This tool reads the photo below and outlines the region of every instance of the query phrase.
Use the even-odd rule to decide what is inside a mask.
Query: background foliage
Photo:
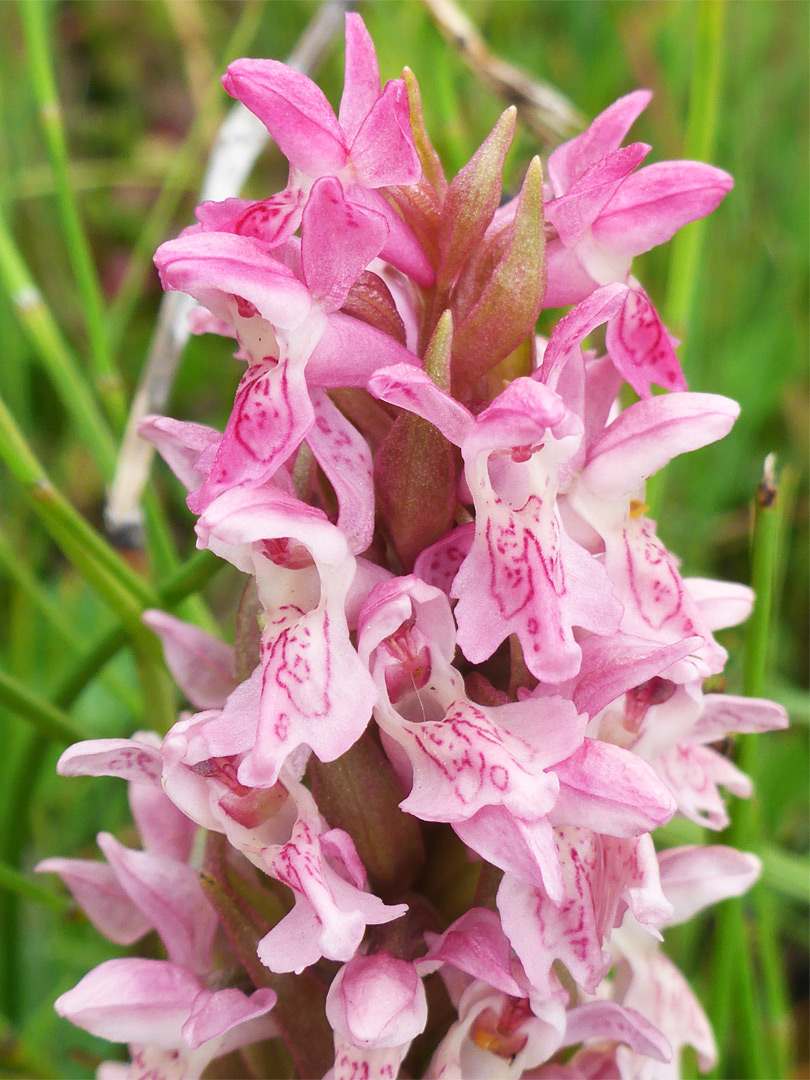
[[[734,840],[765,857],[766,879],[756,897],[670,934],[671,950],[707,1004],[723,1051],[718,1076],[729,1077],[807,1074],[807,549],[808,353],[806,4],[723,0],[591,3],[586,0],[472,0],[463,7],[496,53],[558,88],[588,118],[637,85],[656,92],[632,136],[654,144],[652,159],[703,157],[735,175],[735,190],[696,235],[638,260],[634,269],[683,341],[681,359],[692,389],[726,394],[740,401],[743,415],[727,440],[676,462],[651,492],[664,541],[683,558],[685,572],[749,582],[750,505],[766,452],[777,451],[782,479],[772,542],[776,596],[763,692],[785,703],[795,723],[789,732],[760,737],[756,749],[757,804],[738,819]],[[217,78],[235,55],[286,57],[316,9],[304,0],[152,0],[57,3],[0,3],[0,342],[0,396],[59,491],[98,530],[117,440],[153,329],[161,291],[150,262],[152,248],[190,222],[208,146],[230,103]],[[113,780],[57,780],[60,722],[103,737],[162,725],[174,707],[152,640],[131,627],[147,593],[193,555],[191,520],[176,482],[155,468],[156,516],[165,522],[164,539],[116,560],[93,544],[45,486],[3,413],[0,417],[2,469],[0,676],[0,1023],[0,1075],[89,1077],[107,1047],[56,1019],[52,999],[112,952],[52,883],[29,874],[36,859],[53,854],[94,857],[96,831],[127,829],[125,791]],[[429,131],[451,175],[466,161],[504,107],[475,77],[417,0],[372,0],[361,9],[377,45],[384,79],[397,76],[406,62],[420,78]],[[240,372],[222,339],[198,338],[188,348],[171,400],[172,415],[223,425]],[[225,567],[182,613],[204,623],[212,610],[227,634],[240,588],[237,575]],[[270,150],[250,179],[247,195],[259,198],[284,186],[281,159]],[[325,58],[319,80],[334,103],[340,91],[343,52],[339,41]],[[743,686],[743,628],[723,638],[732,655],[725,683],[732,692]],[[537,143],[523,130],[508,160],[509,182],[516,185]],[[110,652],[123,619],[132,642],[87,679],[93,648]],[[63,126],[49,94],[47,70],[54,70]],[[674,828],[669,842],[692,841],[692,830]],[[60,171],[59,130],[70,155]],[[83,235],[91,256],[82,270]]]

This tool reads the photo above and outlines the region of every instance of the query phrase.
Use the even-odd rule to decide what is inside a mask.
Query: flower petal
[[[346,144],[336,117],[324,94],[314,82],[301,73],[278,61],[263,59],[240,59],[230,64],[222,80],[225,90],[240,101],[263,122],[286,158],[299,170],[311,177],[338,173],[347,162]]]
[[[345,20],[345,63],[344,86],[338,115],[339,125],[350,145],[363,121],[380,95],[381,89],[378,64],[374,45],[361,17],[355,13],[347,13]]]
[[[706,216],[714,210],[733,186],[733,178],[722,169],[694,161],[665,161],[647,166],[629,178],[618,190],[593,226],[594,237],[600,245],[622,255],[636,256],[666,242],[685,224]]]
[[[648,90],[637,90],[619,99],[597,116],[585,132],[566,142],[552,152],[548,161],[548,173],[556,197],[570,189],[573,184],[591,164],[618,148],[635,120],[646,107],[653,95]]]
[[[220,708],[235,686],[233,648],[211,635],[163,611],[153,609],[144,612],[142,619],[161,639],[167,664],[175,680],[193,705],[199,709]]]
[[[159,1048],[172,1049],[182,1046],[181,1027],[188,1017],[194,999],[202,988],[196,977],[179,964],[147,959],[125,958],[106,961],[92,970],[71,990],[59,997],[54,1004],[57,1013],[92,1034],[112,1041],[145,1044]]]
[[[613,500],[634,492],[650,477],[676,456],[702,447],[725,436],[730,430],[740,411],[738,403],[719,395],[690,392],[670,394],[636,402],[623,411],[590,446],[582,477],[587,486],[602,499]]]

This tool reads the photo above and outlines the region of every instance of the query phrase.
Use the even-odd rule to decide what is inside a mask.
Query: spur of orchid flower
[[[501,206],[502,170],[516,122],[509,108],[465,167],[449,182],[424,127],[418,84],[411,71],[381,87],[375,51],[359,15],[347,15],[345,86],[337,115],[313,81],[273,60],[239,59],[222,83],[263,122],[291,165],[286,190],[255,202],[203,203],[193,224],[155,254],[163,286],[195,297],[194,329],[233,340],[245,368],[224,433],[193,421],[150,416],[141,428],[188,490],[198,543],[245,575],[233,647],[160,611],[145,615],[190,706],[169,732],[78,744],[62,755],[60,774],[116,776],[127,781],[142,851],[100,833],[105,862],[50,858],[38,868],[59,874],[93,923],[115,943],[132,945],[156,930],[148,957],[107,961],[56,1001],[58,1012],[87,1031],[130,1046],[131,1064],[103,1064],[98,1076],[150,1080],[200,1076],[218,1058],[217,1075],[456,1080],[504,1078],[663,1080],[679,1076],[681,1049],[693,1046],[703,1070],[716,1060],[711,1029],[696,997],[661,949],[662,929],[752,885],[760,870],[756,857],[717,845],[656,851],[654,831],[677,813],[719,830],[728,822],[721,787],[748,796],[750,782],[713,744],[730,734],[783,728],[786,713],[774,703],[703,692],[727,658],[713,631],[744,620],[753,602],[749,589],[684,577],[644,506],[645,481],[673,458],[726,436],[739,410],[728,398],[688,391],[672,338],[631,269],[632,259],[714,209],[733,186],[725,171],[688,160],[641,165],[652,148],[623,140],[651,95],[637,90],[612,105],[575,138],[528,167],[518,196]],[[562,308],[547,341],[534,333],[542,309]]]

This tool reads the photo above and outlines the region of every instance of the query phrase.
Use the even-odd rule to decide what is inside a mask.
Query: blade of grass
[[[104,478],[108,481],[113,475],[116,457],[115,446],[110,430],[83,375],[79,364],[19,253],[4,219],[0,214],[0,277],[14,306],[21,324],[58,393],[67,413]],[[150,549],[158,574],[162,576],[177,565],[176,557],[160,507],[152,493],[146,493],[145,504]]]
[[[14,893],[23,899],[32,901],[39,904],[43,904],[59,912],[66,912],[71,906],[71,902],[65,897],[54,892],[15,868],[0,861],[0,890]]]
[[[5,218],[0,214],[0,276],[24,330],[54,384],[66,410],[96,464],[107,478],[111,474],[115,458],[115,446],[105,419],[82,373],[79,365],[50,310],[35,283],[11,235]]]
[[[25,719],[50,740],[67,744],[87,737],[87,733],[64,712],[1,669],[0,670],[0,705],[5,707],[15,715]]]
[[[15,765],[0,793],[0,861],[13,868],[19,868],[28,839],[32,807],[35,802],[39,776],[51,743],[49,737],[29,727],[21,732],[22,741],[17,751]],[[14,1020],[18,1018],[20,1007],[20,988],[18,954],[21,938],[19,931],[19,897],[14,893],[0,891],[0,1013]],[[123,625],[103,634],[76,665],[62,678],[53,696],[53,702],[57,709],[67,712],[96,674],[116,652],[128,643],[128,635]],[[199,590],[223,564],[208,552],[199,552],[155,589],[161,605],[171,609]]]
[[[0,458],[23,488],[33,509],[51,536],[75,566],[98,590],[123,619],[131,621],[139,617],[139,607],[151,605],[157,597],[149,585],[135,572],[124,561],[54,486],[28,444],[4,402],[0,398]]]
[[[139,619],[143,608],[157,604],[157,595],[139,575],[135,573],[56,489],[28,445],[4,403],[0,399],[0,457],[24,489],[32,507],[55,542],[84,578],[122,619],[130,636],[137,660],[146,715],[150,717],[150,726],[165,730],[174,722],[174,693],[157,639]]]
[[[164,0],[164,10],[180,44],[187,85],[196,110],[203,105],[208,88],[217,76],[215,62],[207,46],[204,20],[202,10],[196,0],[189,0],[185,3],[178,3],[174,0]]]
[[[53,382],[67,413],[104,478],[110,481],[115,468],[116,453],[113,439],[105,418],[88,386],[77,360],[19,253],[4,219],[0,213],[0,280],[4,284],[22,325],[49,377]],[[150,555],[154,570],[161,578],[177,566],[177,557],[161,507],[151,491],[143,496]],[[204,624],[211,620],[205,608],[198,604],[188,614]],[[132,572],[133,579],[141,580]]]
[[[120,377],[113,363],[108,343],[104,301],[95,265],[81,220],[68,166],[69,160],[61,109],[50,56],[49,13],[54,8],[40,0],[25,0],[18,5],[30,62],[30,82],[39,112],[54,181],[57,206],[66,249],[77,285],[90,349],[90,355],[96,390],[116,430],[122,430],[126,417],[126,406]]]
[[[710,162],[713,156],[722,102],[721,96],[725,56],[724,34],[726,15],[725,0],[699,0],[695,21],[695,53],[689,100],[689,114],[684,149],[684,158]],[[672,241],[669,269],[668,290],[664,309],[665,321],[679,334],[689,329],[700,279],[702,250],[707,222],[703,218],[680,229]]]
[[[0,563],[9,577],[18,587],[48,624],[49,632],[57,638],[59,643],[75,654],[79,649],[75,623],[46,590],[32,570],[25,559],[21,558],[16,547],[8,538],[4,530],[0,527]],[[126,703],[133,711],[138,709],[138,698],[126,682],[111,672],[103,672],[101,678],[106,688],[122,702]]]
[[[68,708],[95,676],[114,655],[127,644],[127,633],[123,625],[119,625],[100,636],[66,675],[54,698],[55,702],[63,708]],[[198,592],[223,565],[220,561],[207,551],[197,553],[155,590],[159,601],[156,606],[171,610],[179,605],[188,597]]]
[[[771,895],[761,882],[757,884],[750,896],[756,916],[758,955],[754,954],[746,919],[746,903],[740,899],[728,900],[717,909],[716,961],[712,976],[713,1020],[719,1044],[729,1049],[732,1036],[745,1048],[751,1077],[789,1076],[790,1053],[787,998]],[[746,629],[743,688],[748,696],[760,696],[764,688],[771,625],[774,570],[777,563],[780,526],[773,462],[769,457],[755,501],[751,581],[757,598]],[[760,853],[763,845],[762,827],[756,799],[739,801],[731,824],[724,837],[731,846]],[[738,738],[737,763],[750,776],[756,788],[758,757],[753,735]],[[755,961],[761,963],[766,1021],[770,1029],[768,1039],[763,1029],[763,1011],[754,981]]]
[[[770,642],[770,627],[773,616],[776,569],[780,563],[780,540],[784,537],[786,522],[782,521],[780,496],[774,473],[775,463],[772,454],[766,461],[763,479],[758,489],[755,504],[752,544],[752,584],[757,598],[746,630],[743,684],[744,693],[757,698],[764,693]],[[772,894],[760,882],[751,893],[757,919],[767,1021],[771,1028],[776,1076],[789,1075],[791,1037],[789,999],[780,949]],[[738,763],[750,776],[756,789],[759,772],[759,757],[752,736],[740,739]],[[749,829],[748,836],[740,836],[741,845],[754,840],[759,845],[763,839],[758,804],[752,803],[750,812],[741,818],[738,830]]]
[[[700,0],[696,7],[694,55],[689,100],[689,113],[683,153],[684,158],[710,162],[713,156],[722,98],[724,59],[725,0]],[[666,298],[662,308],[663,321],[679,336],[688,334],[692,324],[707,220],[701,219],[682,227],[671,240]],[[665,469],[649,479],[644,497],[651,517],[657,521],[665,505],[669,473]]]

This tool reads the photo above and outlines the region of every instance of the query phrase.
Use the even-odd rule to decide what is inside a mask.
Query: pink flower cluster
[[[682,576],[644,507],[644,481],[674,457],[725,436],[739,411],[726,397],[688,392],[671,337],[631,269],[632,260],[715,208],[733,184],[724,171],[688,160],[640,166],[651,147],[622,141],[651,95],[631,92],[548,158],[547,183],[535,158],[516,198],[501,207],[502,167],[516,121],[511,109],[450,184],[423,128],[418,86],[410,72],[381,88],[375,52],[359,15],[347,15],[345,86],[337,117],[312,81],[272,60],[237,60],[223,85],[261,119],[291,164],[287,189],[265,200],[201,204],[196,223],[156,253],[163,286],[199,300],[193,327],[235,338],[246,366],[225,431],[155,416],[143,428],[188,490],[199,542],[249,576],[232,648],[160,611],[147,617],[191,706],[167,734],[77,744],[61,757],[60,772],[125,778],[143,849],[98,836],[106,862],[48,858],[39,869],[58,872],[96,927],[125,946],[156,930],[165,957],[104,962],[56,1002],[57,1011],[93,1034],[131,1044],[131,1065],[104,1064],[102,1078],[197,1078],[215,1058],[282,1047],[299,1075],[348,1080],[420,1075],[429,1078],[668,1078],[678,1076],[681,1048],[694,1046],[703,1069],[715,1061],[711,1028],[684,979],[660,950],[660,930],[750,886],[760,870],[755,857],[721,846],[655,850],[650,833],[677,813],[715,830],[728,823],[720,787],[748,796],[750,783],[714,745],[730,734],[784,727],[786,714],[773,703],[703,692],[727,658],[712,632],[745,619],[753,600],[748,588]],[[567,306],[547,341],[534,335],[541,309]],[[583,343],[604,326],[602,351]]]

